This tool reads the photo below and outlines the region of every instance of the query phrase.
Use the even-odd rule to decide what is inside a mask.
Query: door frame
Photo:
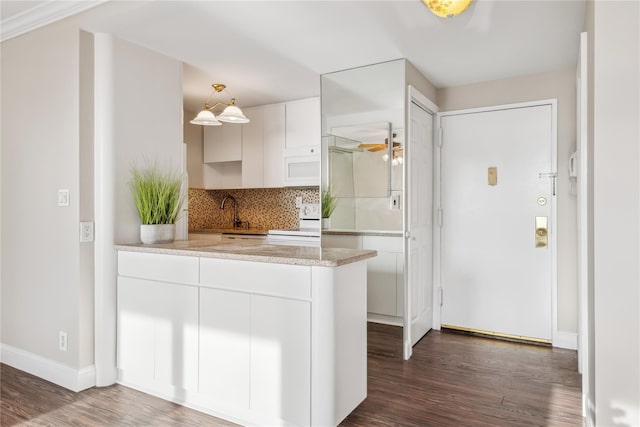
[[[436,164],[435,175],[434,207],[438,215],[438,225],[434,220],[434,304],[433,311],[434,315],[433,328],[441,330],[441,323],[442,290],[441,271],[441,235],[442,213],[441,184],[441,152],[443,141],[443,137],[441,121],[442,117],[531,107],[543,106],[547,105],[551,106],[551,163],[551,172],[556,173],[557,181],[557,98],[482,107],[441,112],[436,114],[436,129],[437,139],[435,160]],[[557,347],[560,342],[557,324],[557,235],[557,194],[551,199],[551,217],[549,231],[550,240],[549,247],[551,254],[551,283],[552,345]],[[564,344],[559,347],[566,347]]]
[[[408,212],[409,205],[408,199],[409,189],[407,184],[409,178],[408,167],[405,167],[403,173],[403,194],[405,195],[403,202],[403,252],[404,272],[403,276],[404,298],[403,327],[403,359],[408,360],[412,355],[411,332],[411,284],[409,280],[409,273],[407,268],[409,264],[408,259],[409,255],[408,246],[409,229]],[[434,124],[433,144],[435,149],[437,143],[436,134],[437,115],[439,110],[438,106],[430,100],[410,83],[407,87],[407,99],[405,119],[405,127],[404,138],[407,156],[411,156],[411,149],[409,140],[411,119],[410,114],[412,102],[433,116]],[[435,195],[436,188],[435,184],[436,180],[435,167],[434,163],[433,175],[434,183],[434,199],[432,204],[435,208],[436,202]],[[433,289],[436,283],[432,281]],[[435,240],[433,246],[435,253]],[[434,222],[434,233],[436,227]],[[433,270],[435,270],[435,259]],[[435,163],[435,151],[434,153],[434,161]]]

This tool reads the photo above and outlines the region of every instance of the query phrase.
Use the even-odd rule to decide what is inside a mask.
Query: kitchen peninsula
[[[118,366],[120,383],[244,425],[336,426],[367,396],[366,311],[366,260],[376,256],[376,251],[263,244],[259,241],[237,241],[214,243],[204,240],[191,240],[157,245],[117,245],[118,255]]]

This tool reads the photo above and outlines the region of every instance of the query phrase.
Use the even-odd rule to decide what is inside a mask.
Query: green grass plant
[[[324,189],[321,194],[321,212],[322,218],[329,218],[335,210],[337,202],[337,198],[333,195],[329,189]]]
[[[182,188],[183,174],[177,171],[163,171],[156,164],[142,168],[132,167],[131,171],[132,175],[132,180],[130,186],[134,199],[142,224],[171,224],[175,223],[179,216],[184,199]]]

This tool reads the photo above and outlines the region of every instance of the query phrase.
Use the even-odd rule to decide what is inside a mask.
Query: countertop
[[[198,233],[203,234],[207,233],[216,234],[235,234],[258,235],[268,235],[268,229],[258,228],[246,228],[242,227],[234,228],[230,227],[228,228],[217,228],[203,229],[189,230],[189,233]]]
[[[359,236],[363,235],[370,236],[381,236],[398,237],[402,237],[403,235],[402,231],[373,230],[358,230],[336,229],[323,229],[321,234],[332,235],[344,235]]]
[[[115,245],[116,250],[127,251],[201,257],[273,263],[314,266],[335,267],[375,257],[378,253],[373,250],[367,250],[336,248],[328,248],[264,244],[259,241],[238,241],[214,243],[204,240],[182,240],[171,243],[150,245],[140,244],[127,244]]]

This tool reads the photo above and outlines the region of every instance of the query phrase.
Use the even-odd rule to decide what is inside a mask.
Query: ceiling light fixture
[[[189,122],[196,125],[213,126],[221,126],[221,122],[236,123],[247,123],[250,121],[242,112],[240,108],[235,105],[235,98],[232,98],[229,103],[222,102],[218,102],[213,105],[208,104],[212,97],[226,88],[224,84],[213,83],[212,85],[213,91],[207,100],[204,105],[204,109],[198,113],[196,117]],[[212,111],[212,110],[221,105],[227,106],[217,118]]]
[[[460,14],[468,7],[472,0],[422,0],[423,3],[436,15],[443,18],[451,18]]]

